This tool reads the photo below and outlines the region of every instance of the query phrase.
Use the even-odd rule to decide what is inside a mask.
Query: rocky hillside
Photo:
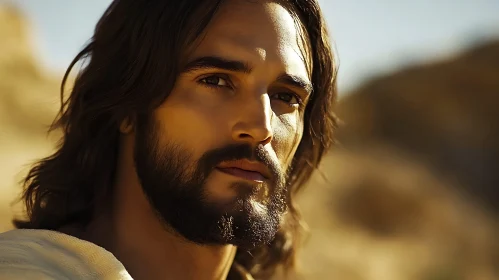
[[[316,176],[303,194],[302,201],[303,212],[309,223],[310,235],[302,260],[306,279],[338,279],[387,280],[412,279],[417,280],[446,279],[499,279],[499,210],[498,206],[499,126],[499,42],[492,42],[472,49],[452,59],[425,65],[412,66],[391,75],[374,78],[341,100],[337,110],[345,125],[337,132],[340,143],[322,165],[323,176]]]

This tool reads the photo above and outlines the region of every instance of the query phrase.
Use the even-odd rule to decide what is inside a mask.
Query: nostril
[[[245,133],[241,133],[240,135],[239,133],[239,138],[244,139],[251,138],[253,137],[249,134]]]

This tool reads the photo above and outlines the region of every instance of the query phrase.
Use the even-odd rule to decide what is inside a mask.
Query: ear
[[[127,117],[123,119],[120,124],[119,129],[122,134],[129,134],[133,132],[134,130],[133,122],[132,122],[130,117]]]

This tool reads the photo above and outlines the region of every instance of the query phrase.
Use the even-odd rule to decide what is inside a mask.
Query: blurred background
[[[301,209],[309,226],[300,261],[303,279],[388,280],[410,279],[433,280],[499,280],[499,0],[348,1],[344,0],[321,0],[321,4],[340,58],[339,81],[340,96],[337,113],[343,121],[337,135],[339,142],[323,161],[320,172],[315,175],[300,198]],[[50,153],[59,135],[47,135],[46,131],[59,107],[59,87],[63,72],[91,35],[96,22],[111,0],[64,1],[60,0],[0,0],[0,176],[0,232],[11,229],[10,218],[23,209],[12,203],[20,191],[19,181],[33,161]]]

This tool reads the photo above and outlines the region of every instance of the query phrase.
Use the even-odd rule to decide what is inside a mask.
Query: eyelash
[[[231,84],[230,80],[226,75],[220,74],[214,74],[216,75],[212,75],[204,77],[198,80],[198,83],[202,84],[204,86],[211,88],[220,88],[227,87],[231,89],[234,87]],[[292,92],[279,92],[274,95],[287,94],[289,94],[296,99],[296,103],[290,103],[286,101],[282,100],[280,100],[284,102],[291,106],[296,105],[300,106],[301,108],[303,106],[303,102],[300,96]],[[219,85],[207,83],[206,80],[210,78],[216,78],[224,80],[227,85]]]

